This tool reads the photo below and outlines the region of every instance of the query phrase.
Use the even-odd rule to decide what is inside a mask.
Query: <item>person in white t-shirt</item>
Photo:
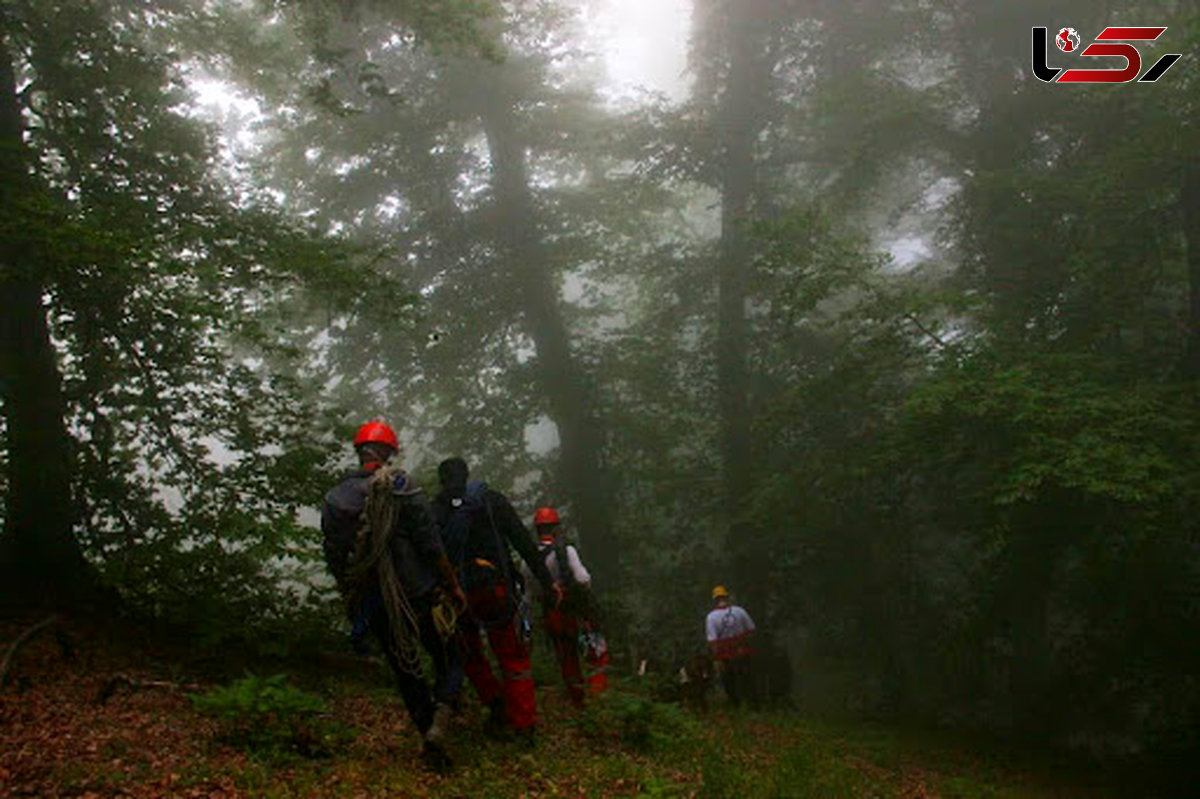
[[[563,587],[563,601],[556,605],[544,602],[546,630],[552,642],[571,701],[578,706],[582,705],[587,691],[597,693],[606,689],[609,657],[605,640],[598,630],[591,612],[591,577],[584,565],[576,548],[562,541],[561,521],[555,508],[543,507],[535,511],[534,522],[539,541],[539,552],[555,582]],[[584,649],[591,673],[584,680],[580,662],[580,648]]]
[[[752,619],[742,607],[732,604],[728,590],[720,584],[711,591],[715,607],[706,617],[706,638],[718,673],[721,677],[723,687],[732,704],[736,706],[748,698],[749,686],[748,682],[750,659],[753,652],[751,640],[756,628]]]

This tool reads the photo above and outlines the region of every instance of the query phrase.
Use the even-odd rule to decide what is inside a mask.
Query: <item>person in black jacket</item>
[[[369,630],[379,640],[408,712],[425,743],[425,753],[439,766],[446,763],[442,744],[452,708],[461,689],[463,674],[458,642],[447,639],[435,621],[434,608],[441,603],[465,610],[465,597],[442,547],[428,500],[405,473],[388,465],[399,449],[395,432],[381,421],[362,425],[353,441],[361,464],[325,495],[321,521],[325,559],[346,601],[356,631]],[[436,670],[433,696],[423,676],[418,644],[428,653]]]
[[[440,462],[438,470],[441,489],[433,504],[445,548],[466,592],[469,611],[459,622],[465,653],[465,670],[482,703],[490,708],[489,728],[496,729],[503,718],[510,728],[530,736],[536,723],[536,707],[529,646],[519,626],[516,610],[522,593],[508,547],[515,549],[550,596],[561,602],[562,589],[551,576],[530,535],[506,496],[478,481],[468,482],[469,470],[463,458],[453,457]],[[481,641],[484,631],[501,668],[504,683],[497,681]]]

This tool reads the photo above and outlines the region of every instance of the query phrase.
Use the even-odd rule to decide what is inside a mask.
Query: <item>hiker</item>
[[[435,767],[449,765],[443,746],[450,715],[462,686],[463,670],[460,651],[454,639],[455,617],[465,610],[466,599],[440,541],[428,501],[411,479],[391,463],[398,451],[398,439],[392,427],[377,421],[361,425],[353,440],[360,465],[325,496],[321,521],[325,559],[347,604],[356,632],[370,631],[380,643],[410,717],[424,740],[423,752]],[[423,676],[419,647],[423,647],[433,662],[435,673],[433,696]]]
[[[706,636],[716,671],[731,703],[735,706],[750,698],[749,668],[752,651],[750,640],[755,630],[754,622],[742,607],[732,604],[728,590],[721,584],[712,590],[712,597],[715,607],[706,617]]]
[[[522,614],[518,612],[523,593],[509,550],[511,544],[555,603],[561,602],[562,590],[551,576],[522,522],[506,497],[480,481],[469,481],[469,468],[463,458],[453,457],[440,462],[438,472],[441,489],[433,503],[445,550],[458,573],[467,597],[468,611],[459,621],[466,673],[483,705],[489,707],[488,730],[494,733],[506,726],[532,741],[536,718],[535,696],[528,642],[521,629]],[[503,683],[496,679],[482,642],[484,632],[501,668]]]
[[[607,645],[596,624],[590,575],[584,566],[575,547],[565,543],[558,511],[551,507],[542,507],[535,511],[534,524],[539,540],[539,553],[553,579],[563,587],[563,600],[558,606],[542,597],[545,614],[545,627],[553,645],[571,701],[577,706],[583,706],[585,695],[585,684],[580,665],[580,649],[584,651],[591,671],[586,682],[586,690],[597,694],[607,689],[607,671],[609,659]]]

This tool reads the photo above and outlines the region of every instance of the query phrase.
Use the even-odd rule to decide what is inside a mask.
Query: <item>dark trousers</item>
[[[750,668],[750,657],[736,657],[724,661],[723,672],[721,678],[724,689],[732,705],[739,706],[742,702],[751,700]]]
[[[408,712],[422,736],[432,723],[435,702],[454,705],[461,690],[464,674],[461,650],[455,640],[443,641],[432,619],[432,597],[427,595],[412,603],[418,622],[418,634],[421,645],[431,658],[434,669],[434,685],[432,693],[419,667],[416,673],[408,671],[397,658],[392,645],[392,630],[381,601],[375,597],[365,603],[372,632],[380,642],[385,657],[397,680],[397,687]]]

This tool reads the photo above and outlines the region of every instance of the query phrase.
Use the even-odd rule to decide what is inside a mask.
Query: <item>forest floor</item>
[[[309,735],[320,739],[302,756],[287,746],[248,747],[231,737],[229,722],[201,712],[189,696],[218,685],[162,652],[132,644],[126,632],[118,638],[64,623],[65,635],[39,634],[16,652],[0,695],[0,796],[358,797],[830,797],[1087,797],[1117,795],[1114,791],[1042,766],[1022,765],[1008,757],[879,726],[825,722],[797,713],[733,712],[718,705],[701,714],[650,700],[620,683],[583,712],[573,711],[553,683],[539,687],[539,732],[534,745],[488,739],[481,731],[482,713],[473,701],[453,723],[450,748],[455,764],[447,774],[433,773],[421,764],[417,740],[398,699],[380,670],[301,667],[295,681],[324,702],[324,711],[310,721]],[[0,647],[3,652],[34,619],[0,620]]]

